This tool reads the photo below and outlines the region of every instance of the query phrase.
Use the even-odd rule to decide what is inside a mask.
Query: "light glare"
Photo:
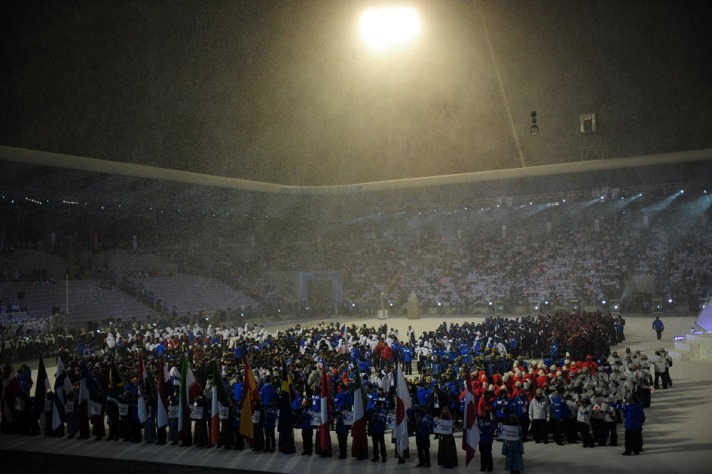
[[[417,35],[420,31],[420,20],[416,10],[412,8],[404,7],[384,7],[382,8],[373,8],[368,10],[362,15],[360,23],[360,31],[367,44],[374,49],[381,50],[402,44],[408,41]]]

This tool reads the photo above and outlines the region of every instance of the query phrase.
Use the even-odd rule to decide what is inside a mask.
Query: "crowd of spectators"
[[[351,238],[288,243],[254,254],[251,259],[225,249],[215,255],[196,255],[193,260],[202,262],[203,267],[220,268],[216,261],[229,260],[240,263],[229,272],[223,270],[222,278],[240,288],[246,288],[269,308],[295,308],[307,304],[266,276],[271,273],[300,271],[313,272],[339,270],[343,276],[342,307],[371,315],[380,308],[383,294],[390,311],[404,313],[409,294],[415,293],[423,308],[447,311],[452,314],[471,314],[475,308],[492,307],[493,303],[500,302],[507,308],[526,306],[533,301],[571,310],[570,301],[577,301],[580,306],[606,308],[606,302],[618,299],[621,311],[640,312],[656,297],[668,304],[686,305],[694,312],[700,298],[708,297],[712,274],[712,234],[709,222],[680,235],[663,226],[653,226],[643,230],[623,222],[588,231],[572,226],[553,232],[511,232],[507,238],[497,235],[469,235],[441,229],[409,237],[388,231],[373,239]],[[629,281],[636,276],[646,276],[651,283],[647,288],[633,288]]]
[[[258,301],[259,307],[241,308],[242,312],[251,315],[304,314],[310,304],[314,315],[315,300],[304,301],[295,289],[294,280],[277,276],[299,272],[338,272],[342,275],[340,301],[330,301],[318,308],[324,314],[351,312],[374,315],[384,300],[390,312],[405,313],[409,294],[415,293],[423,309],[446,311],[450,314],[470,314],[499,302],[507,309],[526,306],[532,302],[548,303],[547,308],[571,308],[571,301],[577,301],[580,307],[608,308],[604,302],[619,301],[619,311],[640,312],[649,307],[654,297],[673,306],[686,305],[692,312],[698,308],[699,300],[709,297],[712,283],[712,223],[702,219],[694,225],[680,225],[671,217],[657,219],[644,226],[632,224],[629,220],[609,220],[593,229],[587,219],[545,227],[510,222],[506,233],[499,229],[499,221],[482,229],[476,226],[477,220],[443,215],[433,222],[413,222],[384,217],[379,226],[344,224],[321,234],[315,229],[304,235],[288,231],[278,240],[262,236],[245,245],[242,240],[219,239],[220,245],[208,245],[216,237],[190,235],[190,239],[175,238],[162,246],[156,243],[155,251],[169,260],[171,274],[203,275],[218,278]],[[158,302],[136,282],[132,275],[115,274],[115,266],[100,255],[95,258],[104,261],[103,265],[82,264],[145,302],[150,306],[169,315],[173,310],[171,302]],[[644,275],[649,283],[646,288],[634,288],[630,281]],[[164,275],[166,268],[154,268],[149,274]],[[8,282],[13,279],[12,271],[5,267]],[[42,278],[52,281],[52,274]]]

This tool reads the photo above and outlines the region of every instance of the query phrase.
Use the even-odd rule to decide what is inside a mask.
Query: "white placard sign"
[[[396,419],[395,414],[388,414],[386,421],[386,425],[387,429],[391,429],[391,430],[395,429],[396,423]]]
[[[119,415],[122,416],[127,416],[128,414],[129,409],[129,405],[124,403],[118,403],[118,407]]]
[[[90,415],[93,416],[97,415],[101,415],[102,405],[101,403],[93,402],[94,401],[89,401]]]
[[[191,414],[190,418],[194,420],[199,420],[203,418],[204,411],[204,407],[194,406],[192,407],[191,408]]]
[[[520,439],[519,434],[519,427],[512,425],[499,425],[497,432],[497,438],[503,440],[516,441]]]
[[[344,425],[348,425],[349,426],[353,425],[354,418],[354,414],[353,411],[349,411],[344,413],[343,417],[343,421]]]
[[[179,407],[175,405],[173,405],[168,407],[168,415],[170,419],[177,419],[179,414]]]
[[[315,427],[321,426],[321,413],[319,412],[312,411],[308,411],[306,415],[310,417],[310,425],[313,426],[317,426]]]
[[[24,399],[18,397],[15,399],[15,403],[14,406],[15,410],[22,412],[25,411],[26,404]]]
[[[433,423],[433,432],[436,434],[451,435],[453,431],[453,420],[434,418]]]
[[[229,416],[229,407],[225,406],[222,406],[220,403],[219,408],[219,419],[222,420],[227,420]]]

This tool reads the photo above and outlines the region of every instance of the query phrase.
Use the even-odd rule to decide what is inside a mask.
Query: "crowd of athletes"
[[[250,324],[238,327],[162,327],[154,325],[121,324],[93,332],[51,332],[43,321],[5,321],[2,326],[4,359],[2,434],[62,436],[74,438],[208,447],[214,445],[208,434],[214,366],[218,365],[221,381],[233,399],[233,407],[221,421],[219,447],[275,452],[274,432],[284,369],[290,374],[294,390],[290,395],[293,412],[292,429],[301,430],[304,454],[320,453],[307,412],[320,409],[322,363],[326,368],[334,415],[332,426],[339,439],[339,458],[347,458],[345,445],[349,427],[343,423],[343,413],[353,409],[354,372],[361,374],[366,390],[366,414],[374,444],[372,461],[385,460],[387,455],[377,441],[386,429],[382,415],[395,409],[396,369],[404,370],[413,407],[409,414],[409,434],[418,438],[418,465],[430,466],[429,439],[448,437],[433,433],[432,421],[448,411],[457,427],[461,425],[466,374],[470,370],[483,439],[516,414],[524,441],[533,440],[537,443],[579,444],[586,447],[618,445],[618,424],[624,424],[626,444],[624,454],[638,454],[642,449],[643,408],[650,407],[652,389],[660,383],[664,389],[673,386],[668,372],[673,360],[662,349],[651,355],[629,351],[619,354],[609,348],[625,340],[624,319],[604,313],[559,313],[512,319],[491,317],[479,323],[441,324],[436,330],[417,333],[411,328],[404,334],[385,325],[378,327],[340,326],[334,322],[305,326],[298,324],[284,331],[268,332],[264,327]],[[65,417],[59,427],[53,428],[54,391],[31,397],[34,382],[29,367],[16,358],[27,354],[6,341],[38,337],[47,342],[34,347],[51,367],[59,356],[73,388],[65,396]],[[171,405],[177,405],[182,363],[186,357],[202,391],[189,403],[204,408],[192,423],[189,438],[178,434],[173,418],[168,426],[156,427],[158,372],[162,360],[169,375],[166,384]],[[255,439],[246,441],[238,430],[245,378],[245,361],[249,362],[259,394]],[[77,395],[84,370],[91,374],[99,389],[91,397],[95,405],[104,407],[88,419],[82,418]],[[137,407],[139,389],[149,406],[149,419],[141,423]],[[451,467],[457,464],[457,458],[438,452],[438,463]],[[295,453],[296,447],[280,440],[279,451]],[[139,380],[139,359],[146,368],[148,383]],[[119,412],[108,409],[110,398],[125,408]],[[447,450],[440,441],[437,450]]]

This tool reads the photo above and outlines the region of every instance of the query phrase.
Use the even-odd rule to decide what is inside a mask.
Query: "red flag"
[[[397,398],[396,415],[396,424],[393,433],[396,443],[396,449],[399,456],[403,457],[405,451],[409,446],[406,412],[412,407],[412,403],[409,391],[404,377],[402,364],[398,364],[397,372],[396,391]]]
[[[254,435],[252,417],[255,409],[256,401],[259,395],[257,391],[256,381],[250,369],[248,361],[245,359],[243,398],[241,411],[239,432],[247,439],[249,445],[252,445]]]
[[[179,394],[179,406],[178,431],[182,433],[187,438],[191,430],[190,413],[190,408],[195,400],[202,390],[189,364],[187,356],[184,356],[181,369],[181,382]]]
[[[325,364],[322,363],[321,392],[320,410],[321,412],[320,439],[320,457],[331,457],[332,453],[330,436],[329,431],[329,427],[331,422],[330,411],[331,413],[330,406],[331,399],[330,395],[329,382],[326,372]]]
[[[212,392],[211,407],[211,444],[218,444],[219,440],[219,427],[220,419],[219,417],[220,407],[232,407],[232,401],[228,395],[222,378],[219,370],[217,361],[215,361],[213,370],[211,392]]]
[[[168,395],[166,385],[166,377],[163,357],[161,357],[159,364],[158,392],[157,403],[157,428],[166,427],[169,423],[168,411]]]
[[[463,430],[462,449],[466,451],[466,465],[468,465],[474,456],[477,444],[479,443],[480,434],[476,421],[477,405],[472,383],[470,371],[468,367],[465,380],[466,389],[464,403],[463,426]]]
[[[354,375],[354,414],[352,428],[352,456],[362,460],[368,458],[368,442],[365,411],[366,403],[366,396],[361,377],[357,366]]]
[[[15,399],[18,395],[22,394],[23,390],[10,363],[6,361],[3,373],[3,397],[2,402],[3,406],[2,413],[4,419],[9,423],[13,421],[12,409],[15,405]]]
[[[210,444],[219,444],[219,422],[220,424],[219,418],[220,404],[218,398],[218,389],[217,384],[222,382],[217,366],[217,362],[215,362],[214,366],[211,391],[211,412],[210,435]]]

